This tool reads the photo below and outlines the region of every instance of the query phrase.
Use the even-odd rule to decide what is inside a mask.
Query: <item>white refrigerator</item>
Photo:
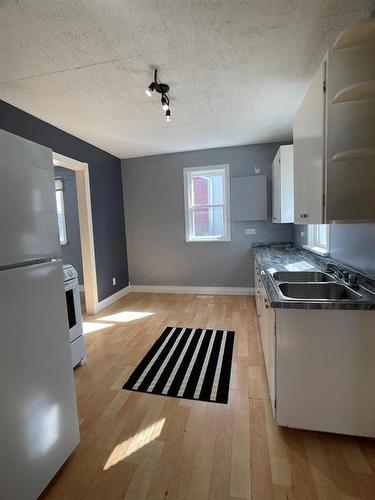
[[[7,132],[0,130],[0,499],[31,500],[37,498],[72,452],[79,442],[79,428],[68,329],[68,324],[57,221],[52,154],[51,150]]]

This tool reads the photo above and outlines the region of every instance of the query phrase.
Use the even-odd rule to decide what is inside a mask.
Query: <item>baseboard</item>
[[[248,287],[212,287],[190,286],[169,286],[147,285],[130,285],[130,292],[157,293],[182,294],[190,294],[213,295],[255,295],[255,289]]]
[[[99,302],[97,303],[96,312],[97,313],[106,308],[130,292],[153,293],[185,294],[216,295],[237,295],[246,296],[255,294],[255,289],[248,287],[217,287],[183,286],[171,286],[137,285],[130,285],[120,290]]]
[[[130,286],[127,286],[99,302],[97,303],[96,312],[97,313],[106,308],[121,298],[126,295],[131,291],[132,291]]]

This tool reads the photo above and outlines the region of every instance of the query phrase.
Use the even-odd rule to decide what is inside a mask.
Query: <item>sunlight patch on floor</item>
[[[148,312],[126,311],[121,311],[121,312],[113,314],[100,318],[100,321],[124,322],[129,322],[135,320],[144,318],[150,316],[154,314],[153,312]]]
[[[114,448],[105,465],[104,466],[103,470],[107,470],[111,467],[114,466],[134,453],[135,453],[159,437],[162,431],[166,419],[162,418],[154,423],[139,431],[133,436],[119,444]]]
[[[110,327],[115,325],[112,323],[102,323],[88,322],[84,321],[83,324],[83,333],[84,335],[90,333],[106,328]]]

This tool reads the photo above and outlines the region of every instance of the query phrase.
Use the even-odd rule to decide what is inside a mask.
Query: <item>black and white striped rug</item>
[[[199,329],[172,327],[167,327],[139,364],[123,387],[123,389],[182,398],[221,403],[228,403],[228,397],[234,339],[234,331]]]

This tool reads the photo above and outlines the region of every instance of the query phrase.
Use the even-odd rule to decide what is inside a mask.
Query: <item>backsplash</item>
[[[347,265],[362,271],[370,275],[375,277],[375,223],[358,223],[354,224],[330,224],[330,256],[334,259]],[[304,245],[307,241],[307,225],[295,225],[295,241],[296,245]],[[301,238],[301,232],[305,235]]]

